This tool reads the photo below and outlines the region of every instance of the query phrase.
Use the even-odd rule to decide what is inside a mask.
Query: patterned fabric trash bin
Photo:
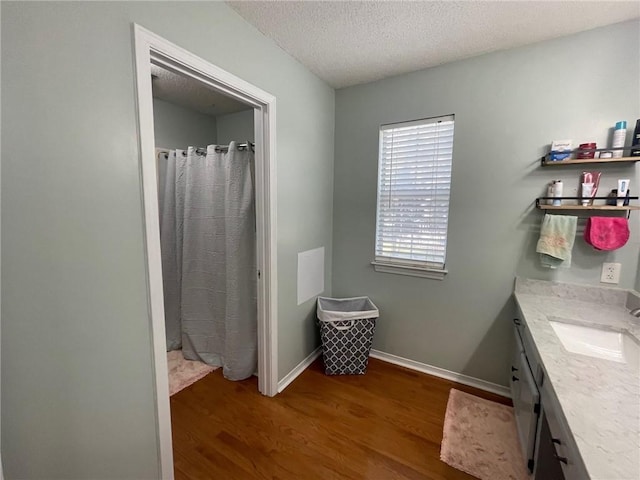
[[[357,374],[363,375],[366,371],[376,323],[379,313],[378,309],[368,297],[360,297],[341,299],[318,297],[317,304],[317,316],[319,321],[325,372],[328,375]]]

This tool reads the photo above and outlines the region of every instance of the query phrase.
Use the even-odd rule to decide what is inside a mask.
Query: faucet
[[[640,307],[638,308],[636,308],[630,311],[630,314],[636,317],[640,318]]]

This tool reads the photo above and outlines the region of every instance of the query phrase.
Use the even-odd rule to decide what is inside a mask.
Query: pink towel
[[[626,244],[629,238],[630,234],[627,218],[611,217],[589,217],[587,221],[584,233],[584,240],[598,250],[610,251],[620,248]]]

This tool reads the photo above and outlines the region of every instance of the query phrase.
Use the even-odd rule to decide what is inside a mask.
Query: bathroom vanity
[[[514,324],[515,345],[510,366],[510,384],[523,456],[535,480],[611,480],[640,479],[640,321],[630,315],[627,307],[629,299],[638,301],[625,290],[558,283],[517,278],[514,295],[519,309]]]

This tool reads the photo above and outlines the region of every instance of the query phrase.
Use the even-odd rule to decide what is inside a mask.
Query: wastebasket
[[[339,299],[335,298],[318,297],[317,304],[317,317],[319,321],[323,356],[326,375],[364,374],[366,371],[376,323],[379,313],[378,309],[368,297],[359,297]]]

